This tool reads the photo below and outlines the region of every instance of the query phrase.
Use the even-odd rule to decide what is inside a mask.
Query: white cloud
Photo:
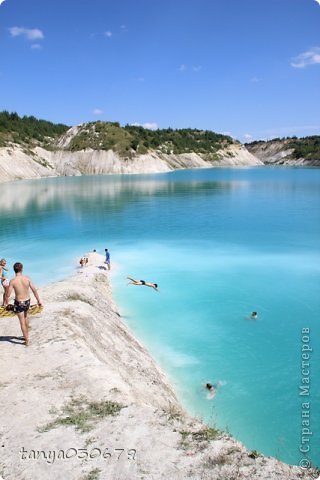
[[[195,72],[198,72],[202,70],[202,66],[201,65],[189,66],[186,64],[181,64],[178,69],[181,72],[185,72],[187,70],[191,70]]]
[[[130,125],[134,126],[138,126],[142,127],[146,129],[153,130],[157,130],[159,128],[157,123],[153,122],[147,122],[143,124],[137,123],[133,123]]]
[[[153,130],[157,130],[158,128],[158,127],[157,123],[153,122],[148,122],[141,125],[146,129]]]
[[[108,37],[111,37],[113,35],[111,31],[107,31],[103,33],[105,34],[104,35]]]
[[[42,39],[45,37],[44,36],[43,32],[39,29],[30,29],[22,27],[10,27],[9,30],[12,37],[23,36],[27,39],[30,40]]]
[[[95,108],[92,112],[93,115],[97,115],[98,116],[103,114],[104,113],[103,110],[99,109],[100,108]]]
[[[39,44],[32,44],[31,47],[31,49],[37,50],[42,49],[42,46]]]
[[[248,141],[252,140],[253,136],[250,134],[247,133],[243,135],[244,139],[247,141]]]
[[[291,66],[295,68],[304,68],[310,65],[316,64],[320,64],[320,47],[314,47],[309,50],[305,52],[302,53],[296,57],[292,59]]]

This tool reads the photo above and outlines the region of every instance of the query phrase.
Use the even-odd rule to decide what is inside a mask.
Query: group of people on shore
[[[31,279],[23,274],[23,265],[21,262],[17,262],[12,266],[15,273],[15,277],[9,281],[8,274],[7,263],[5,259],[0,259],[0,273],[1,283],[4,290],[3,297],[2,307],[8,308],[11,294],[14,292],[15,296],[13,307],[14,312],[18,316],[23,337],[26,346],[29,346],[29,326],[28,313],[30,306],[30,289],[37,301],[39,307],[42,307],[42,303],[35,287]]]
[[[142,280],[138,280],[128,276],[127,279],[131,281],[127,283],[130,284],[138,286],[146,286],[152,288],[157,291],[159,291],[158,286],[156,283],[149,282]],[[107,265],[107,269],[110,270],[111,268],[111,258],[109,250],[105,247],[105,259],[104,263]],[[89,260],[87,256],[83,256],[80,260],[80,267],[82,268],[88,265],[89,261]],[[92,253],[97,253],[95,248]]]
[[[105,250],[105,262],[104,262],[107,266],[108,270],[112,269],[111,268],[110,252],[109,252],[107,248]],[[81,268],[82,268],[88,265],[89,261],[89,259],[87,256],[83,256],[82,258],[81,256],[80,263],[79,261]],[[93,253],[96,253],[96,249],[95,250],[94,248]]]
[[[130,284],[138,286],[145,286],[150,287],[157,291],[159,291],[158,289],[158,285],[155,283],[149,282],[142,280],[138,280],[131,277],[126,277],[131,281],[127,283]],[[111,268],[111,258],[109,250],[105,247],[105,259],[104,263],[107,265],[107,269],[110,270]],[[88,265],[89,260],[87,256],[83,256],[80,260],[80,264],[81,268],[82,268]],[[96,253],[96,249],[94,249],[92,253]]]
[[[79,262],[81,267],[83,267],[87,265],[88,265],[88,257],[81,257],[80,262]]]

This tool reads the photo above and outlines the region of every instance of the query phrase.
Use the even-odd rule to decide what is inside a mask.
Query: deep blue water
[[[95,248],[102,253],[107,246],[111,252],[112,266],[111,277],[115,297],[124,319],[167,372],[181,401],[191,413],[228,430],[248,447],[298,465],[303,456],[299,449],[301,442],[301,403],[307,401],[311,403],[310,418],[310,450],[306,455],[319,466],[320,436],[320,356],[319,352],[320,272],[320,169],[256,168],[193,170],[154,175],[60,178],[25,181],[1,185],[0,220],[0,255],[10,262],[23,261],[27,272],[41,285],[71,274],[82,254]],[[302,347],[301,331],[304,327],[310,329],[308,344],[313,350],[310,360],[310,396],[300,396]],[[126,275],[159,283],[160,293],[144,287],[127,286]],[[209,401],[203,385],[208,381],[220,384],[216,397]],[[255,322],[247,317],[254,310],[259,313]]]

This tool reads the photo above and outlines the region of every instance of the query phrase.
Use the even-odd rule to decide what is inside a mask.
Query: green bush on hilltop
[[[282,143],[285,149],[293,149],[293,154],[292,152],[291,157],[295,159],[316,160],[320,160],[320,136],[309,136],[300,138],[294,137],[273,138],[272,140],[264,141],[255,141],[245,144],[250,149],[250,147],[257,147],[261,146],[265,150],[269,146],[276,143]]]
[[[25,116],[21,117],[15,112],[2,111],[0,114],[0,146],[5,146],[8,142],[12,142],[22,144],[42,143],[48,141],[48,138],[55,138],[61,135],[67,131],[69,127],[62,124],[57,124],[44,120],[39,120],[32,116]]]
[[[150,130],[144,128],[140,126],[127,125],[123,128],[116,122],[103,122],[99,121],[86,124],[80,128],[79,132],[70,142],[68,149],[75,151],[81,150],[87,148],[91,148],[95,150],[107,150],[111,149],[117,152],[122,156],[126,156],[130,158],[136,154],[142,154],[146,153],[150,150],[156,150],[161,153],[168,154],[172,153],[177,154],[194,152],[203,154],[211,157],[215,155],[218,150],[234,143],[234,140],[230,137],[210,131],[193,129],[180,129],[174,130],[170,128],[166,129]]]
[[[236,142],[231,137],[206,130],[190,129],[165,129],[149,130],[141,126],[127,125],[122,128],[118,122],[108,122],[98,121],[84,124],[79,127],[77,132],[71,139],[66,149],[73,151],[78,151],[90,148],[94,150],[112,150],[118,153],[121,157],[129,159],[138,154],[144,154],[151,150],[155,150],[159,153],[165,154],[198,153],[209,160],[217,159],[217,151]],[[37,119],[33,116],[20,116],[14,112],[2,111],[0,115],[0,147],[6,146],[11,142],[21,144],[28,149],[40,144],[46,148],[54,148],[60,136],[68,130],[68,126]]]
[[[320,136],[308,136],[310,137],[299,138],[301,139],[293,138],[290,140],[288,146],[295,149],[293,154],[294,158],[298,159],[303,158],[309,160],[320,160]]]
[[[118,153],[123,159],[129,159],[140,154],[145,154],[151,151],[156,151],[161,154],[199,153],[206,160],[217,160],[219,156],[218,151],[238,142],[229,136],[216,133],[212,131],[187,128],[183,129],[171,129],[173,128],[151,130],[135,125],[120,126],[119,122],[110,122],[98,121],[84,124],[78,127],[77,132],[71,139],[65,150],[78,151],[87,149],[100,150],[112,150]],[[21,117],[15,112],[1,111],[0,116],[0,147],[4,147],[12,143],[19,143],[27,153],[32,153],[33,146],[40,145],[48,149],[57,148],[57,143],[59,139],[70,127],[61,123],[57,124],[44,120],[40,120],[32,116],[25,116]],[[257,147],[264,149],[273,144],[279,144],[279,148],[292,149],[291,159],[320,160],[320,136],[310,136],[301,138],[293,137],[276,138],[268,141],[255,141],[245,144],[249,149]]]
[[[121,156],[129,155],[131,148],[131,143],[132,139],[129,133],[119,126],[121,125],[116,122],[103,122],[100,121],[94,122],[87,123],[80,128],[76,136],[73,137],[68,147],[69,150],[73,151],[77,151],[89,148],[96,150],[112,150],[117,151]]]
[[[189,153],[194,152],[206,154],[214,153],[221,148],[234,142],[232,138],[221,134],[206,130],[190,129],[178,129],[174,130],[170,128],[166,129],[149,130],[142,127],[126,125],[124,129],[129,132],[132,136],[136,145],[144,147],[146,149],[158,149],[165,153]]]

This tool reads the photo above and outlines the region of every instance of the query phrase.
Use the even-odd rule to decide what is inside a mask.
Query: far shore
[[[59,480],[117,480],[164,479],[183,480],[187,478],[209,480],[241,479],[266,480],[294,480],[315,478],[315,471],[287,465],[272,457],[266,457],[255,451],[249,451],[238,441],[228,435],[189,416],[180,405],[166,376],[142,344],[138,342],[122,320],[113,301],[108,272],[101,255],[92,252],[87,255],[89,259],[88,267],[78,268],[71,277],[38,289],[45,306],[41,314],[31,317],[30,346],[26,348],[22,343],[17,318],[1,318],[1,337],[2,358],[0,399],[1,417],[0,480]]]
[[[27,151],[17,144],[13,144],[9,146],[0,148],[0,183],[10,181],[22,179],[44,178],[55,176],[73,176],[119,174],[140,174],[169,172],[180,169],[226,167],[234,167],[264,165],[261,161],[249,152],[243,145],[235,144],[219,153],[220,160],[208,161],[200,153],[164,154],[152,150],[145,154],[136,155],[128,161],[113,150],[97,150],[87,149],[74,152],[66,150],[51,151],[37,146],[32,150]]]

